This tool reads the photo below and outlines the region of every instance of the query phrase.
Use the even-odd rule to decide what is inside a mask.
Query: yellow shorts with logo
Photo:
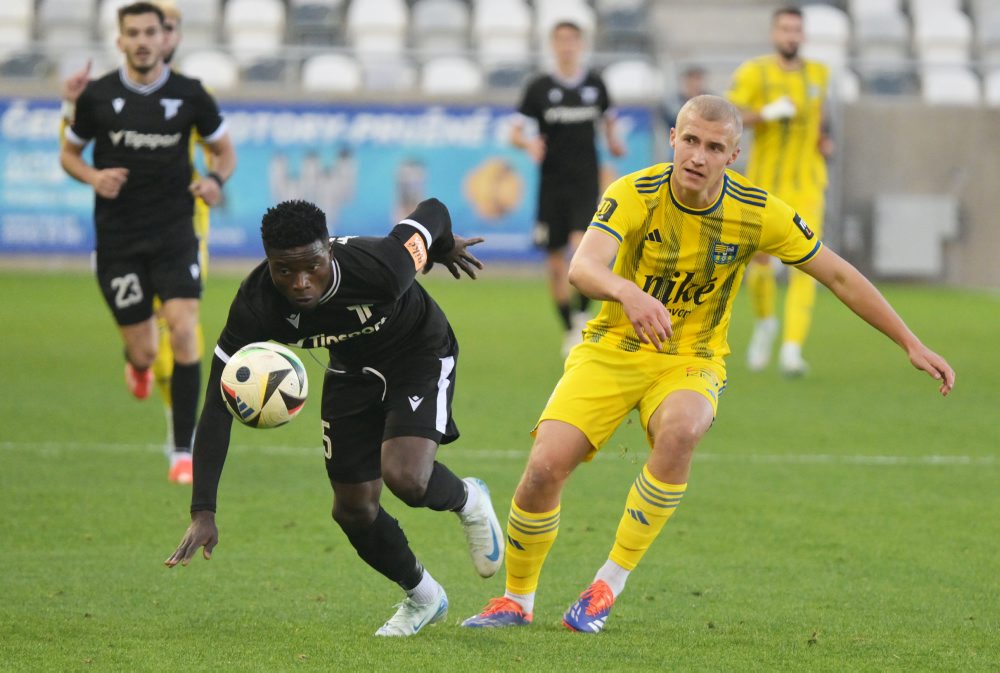
[[[712,405],[713,413],[717,412],[719,396],[726,386],[726,371],[722,364],[700,357],[669,355],[649,351],[625,352],[588,341],[574,347],[565,363],[564,371],[539,419],[539,423],[545,420],[559,420],[575,426],[584,433],[594,448],[586,459],[590,459],[611,437],[619,425],[633,409],[638,409],[644,431],[656,409],[670,393],[680,390],[689,390],[702,394]]]

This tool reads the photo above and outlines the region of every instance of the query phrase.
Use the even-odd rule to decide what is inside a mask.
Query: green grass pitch
[[[648,450],[633,416],[593,463],[579,468],[565,494],[561,532],[544,569],[532,627],[499,632],[463,631],[457,624],[503,590],[502,574],[484,581],[473,572],[455,516],[406,508],[387,493],[385,507],[400,519],[417,554],[448,591],[451,607],[447,621],[404,641],[372,638],[402,594],[361,562],[329,516],[331,496],[323,468],[318,418],[320,367],[307,354],[314,394],[294,424],[267,432],[236,427],[220,494],[220,543],[213,559],[170,570],[162,565],[186,529],[189,489],[167,484],[161,404],[131,400],[121,380],[121,345],[92,278],[85,273],[0,272],[0,382],[0,671],[340,670],[431,671],[692,670],[731,671],[992,671],[1000,669],[1000,356],[1000,297],[996,293],[888,285],[885,293],[924,341],[950,359],[960,376],[952,397],[941,399],[932,380],[912,369],[902,352],[822,291],[806,356],[814,367],[807,378],[789,382],[774,371],[751,375],[742,364],[751,321],[744,295],[737,300],[728,383],[716,424],[699,447],[686,500],[631,578],[602,635],[571,634],[560,625],[562,614],[607,556],[626,493]],[[479,282],[455,282],[438,270],[425,282],[449,313],[462,344],[455,413],[464,437],[438,455],[459,474],[484,477],[503,521],[530,444],[528,432],[560,372],[558,328],[541,278],[487,272]],[[218,272],[210,280],[202,313],[210,353],[239,277]]]

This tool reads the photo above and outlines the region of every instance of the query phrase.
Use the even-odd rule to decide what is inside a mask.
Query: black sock
[[[173,426],[175,450],[190,452],[191,448],[197,413],[197,406],[201,384],[201,376],[200,363],[182,364],[174,362],[171,384],[171,394],[173,405]]]
[[[571,313],[570,305],[567,303],[557,303],[557,309],[564,326],[564,329],[568,331],[572,329]]]
[[[377,516],[371,525],[361,530],[353,531],[343,530],[361,559],[378,572],[397,584],[406,591],[410,591],[417,586],[423,575],[423,567],[416,559],[398,522],[380,507]]]
[[[431,475],[429,479],[423,501],[417,506],[423,506],[435,511],[457,511],[464,507],[467,500],[467,495],[465,483],[441,463],[435,461]]]

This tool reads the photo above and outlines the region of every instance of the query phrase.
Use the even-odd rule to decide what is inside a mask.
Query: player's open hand
[[[672,335],[673,331],[669,313],[661,301],[640,290],[638,286],[634,286],[634,291],[630,291],[620,302],[638,337],[642,343],[650,343],[659,351]]]
[[[216,206],[221,200],[222,193],[218,182],[211,178],[204,177],[194,182],[188,187],[191,194],[197,198],[201,198],[208,206]]]
[[[441,262],[456,279],[461,279],[461,271],[473,279],[477,278],[476,270],[485,268],[483,264],[467,249],[486,240],[480,236],[467,239],[454,234],[454,245]],[[424,268],[424,273],[429,272],[433,264],[429,261]]]
[[[114,167],[96,171],[92,181],[92,185],[98,196],[107,199],[116,199],[118,196],[123,185],[127,182],[129,169],[121,167]]]
[[[200,547],[204,547],[203,555],[206,560],[211,559],[212,552],[218,542],[218,530],[216,525],[214,512],[208,511],[197,511],[192,514],[192,520],[181,542],[175,551],[165,562],[166,566],[173,567],[179,563],[186,566]]]
[[[913,366],[928,373],[933,378],[941,383],[939,390],[943,396],[947,396],[953,389],[956,377],[953,369],[944,358],[920,344],[907,354]]]
[[[61,92],[62,99],[70,102],[75,103],[90,80],[90,74],[92,66],[92,59],[88,59],[84,67],[78,71],[72,74],[62,83]]]

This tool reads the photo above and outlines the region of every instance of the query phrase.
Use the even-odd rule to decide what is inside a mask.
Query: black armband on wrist
[[[220,189],[224,188],[225,180],[217,173],[213,171],[207,173],[205,177],[214,180],[217,184]]]

